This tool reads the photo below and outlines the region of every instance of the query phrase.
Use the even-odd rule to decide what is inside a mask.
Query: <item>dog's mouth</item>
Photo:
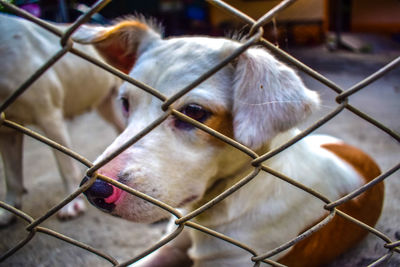
[[[104,199],[106,203],[111,204],[111,203],[115,204],[120,198],[122,193],[124,193],[122,192],[124,191],[119,188],[113,185],[110,185],[113,187],[113,191],[111,195],[108,197]]]

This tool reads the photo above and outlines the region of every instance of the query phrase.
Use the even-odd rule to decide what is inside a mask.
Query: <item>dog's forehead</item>
[[[237,46],[237,43],[221,38],[191,37],[184,37],[182,38],[175,38],[158,41],[146,49],[139,57],[131,73],[132,77],[141,81],[153,87],[168,96],[173,94],[185,87],[202,75],[230,54],[233,49]],[[228,66],[205,81],[199,88],[212,84],[215,86],[225,83],[230,70]]]

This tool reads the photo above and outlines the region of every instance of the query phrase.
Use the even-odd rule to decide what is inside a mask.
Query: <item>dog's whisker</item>
[[[241,103],[242,104],[250,106],[260,106],[273,104],[288,103],[286,104],[295,103],[303,103],[303,101],[299,100],[294,100],[276,101],[269,101],[258,103],[250,103],[237,99],[234,101],[237,101]]]

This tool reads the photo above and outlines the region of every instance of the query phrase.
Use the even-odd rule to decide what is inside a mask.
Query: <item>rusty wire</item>
[[[254,262],[254,266],[259,266],[261,262],[274,266],[285,266],[269,258],[291,247],[301,240],[322,228],[336,216],[340,216],[372,233],[383,241],[383,247],[387,249],[387,253],[383,255],[369,266],[376,266],[390,258],[393,253],[400,253],[400,241],[394,241],[381,232],[336,209],[340,205],[352,199],[376,184],[381,182],[399,169],[400,164],[396,165],[360,188],[335,201],[330,200],[323,195],[270,168],[263,163],[289,147],[332,119],[346,109],[375,126],[396,140],[400,142],[400,135],[393,130],[349,104],[348,98],[383,76],[400,64],[400,56],[349,89],[345,90],[333,82],[280,49],[263,37],[263,26],[274,18],[279,12],[296,1],[286,0],[282,1],[258,20],[253,19],[223,1],[217,0],[208,0],[208,2],[226,11],[231,15],[250,26],[249,38],[226,58],[175,94],[168,98],[155,89],[139,81],[104,63],[97,60],[74,48],[71,36],[78,27],[89,20],[92,15],[106,6],[111,0],[99,0],[85,13],[80,17],[64,32],[50,24],[31,15],[4,0],[0,0],[0,4],[4,6],[11,12],[37,24],[60,37],[61,48],[0,105],[0,127],[9,127],[33,138],[73,158],[87,167],[86,175],[90,179],[75,191],[39,218],[35,219],[18,209],[0,201],[0,207],[14,214],[27,222],[27,236],[7,252],[0,256],[0,262],[11,256],[30,241],[38,233],[47,234],[93,253],[107,260],[114,266],[127,266],[158,249],[172,240],[186,227],[214,236],[248,252],[250,260]],[[190,118],[171,107],[173,103],[254,45],[262,45],[297,68],[334,91],[338,94],[336,98],[338,106],[305,130],[281,146],[263,155],[259,155],[254,151],[230,138]],[[144,129],[107,157],[95,165],[77,153],[15,122],[7,120],[7,107],[11,104],[37,80],[42,74],[67,53],[72,53],[112,73],[122,79],[138,87],[162,101],[161,109],[165,112]],[[246,154],[252,159],[253,171],[245,176],[233,186],[192,212],[184,216],[176,209],[160,201],[105,176],[96,173],[96,171],[138,141],[170,116],[175,116],[189,123]],[[119,262],[111,256],[97,249],[47,228],[40,226],[48,218],[91,186],[96,179],[101,179],[129,193],[152,203],[176,217],[175,223],[177,227],[173,232],[135,257],[125,262]],[[190,220],[237,191],[242,186],[251,181],[261,171],[266,172],[298,188],[320,200],[329,214],[317,224],[293,239],[268,252],[263,251],[259,252],[238,241]]]

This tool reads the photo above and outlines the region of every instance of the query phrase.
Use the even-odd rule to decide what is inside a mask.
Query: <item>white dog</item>
[[[307,89],[294,71],[277,60],[262,48],[250,48],[237,59],[172,104],[173,108],[247,146],[261,155],[277,147],[297,134],[296,124],[307,116],[320,103],[317,94]],[[174,116],[170,116],[159,126],[100,169],[100,173],[186,212],[196,209],[233,185],[253,170],[249,156]],[[127,20],[110,27],[82,27],[74,37],[82,42],[93,43],[108,62],[167,96],[173,95],[230,54],[239,46],[238,42],[222,38],[188,37],[164,39],[151,27],[139,21]],[[192,220],[241,242],[262,254],[290,240],[323,219],[327,214],[323,207],[325,203],[297,188],[265,172],[260,172],[253,180],[221,202]],[[321,193],[333,201],[361,186],[381,173],[376,164],[363,152],[332,137],[318,135],[307,137],[262,164],[272,168]],[[251,254],[228,243],[198,231],[186,228],[178,237],[142,261],[139,266],[252,266]],[[272,258],[290,266],[317,266],[330,261],[353,246],[365,236],[366,232],[337,216],[328,225],[296,245]],[[152,223],[169,215],[165,210],[98,179],[85,193],[91,203],[112,214],[137,222]],[[119,90],[127,127],[98,159],[103,159],[162,114],[161,101],[131,84],[124,83]],[[383,185],[381,184],[338,208],[371,225],[375,224],[380,214],[383,200]]]
[[[96,107],[103,118],[112,123],[120,133],[123,128],[123,123],[114,110],[114,96],[117,88],[121,85],[121,81],[114,76],[90,63],[72,54],[68,54],[55,64],[12,104],[4,111],[7,119],[23,124],[35,124],[41,128],[47,137],[69,148],[70,142],[64,118],[75,116]],[[12,16],[0,15],[0,101],[2,102],[53,55],[61,49],[59,42],[60,38],[31,22]],[[0,150],[3,157],[7,188],[6,202],[20,208],[23,191],[22,156],[22,148],[23,134],[2,126],[0,130]],[[72,192],[79,182],[81,176],[77,164],[73,159],[58,152],[54,152],[68,194]],[[85,209],[83,199],[77,199],[64,207],[58,214],[61,218],[69,218],[77,215]],[[0,225],[6,225],[13,219],[12,214],[0,208]],[[101,58],[92,46],[75,45],[75,47],[96,58]],[[59,26],[62,30],[66,26]]]

